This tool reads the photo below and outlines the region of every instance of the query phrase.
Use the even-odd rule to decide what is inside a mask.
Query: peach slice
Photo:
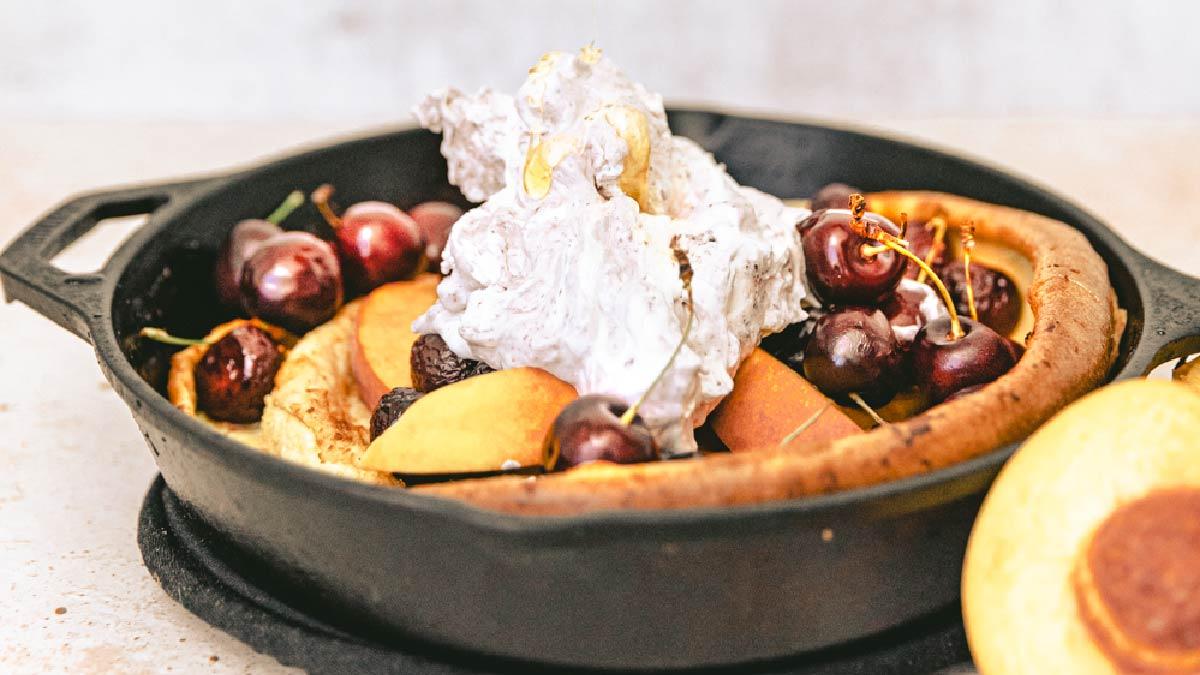
[[[422,274],[411,280],[390,283],[376,289],[364,300],[358,317],[351,357],[351,364],[361,399],[373,411],[383,394],[396,387],[412,385],[410,361],[411,347],[417,336],[411,330],[411,323],[427,310],[437,299],[436,287],[441,278],[434,274]]]
[[[547,431],[562,408],[578,396],[573,387],[543,370],[534,368],[513,368],[472,377],[434,391],[419,399],[389,428],[372,443],[358,462],[360,468],[410,475],[498,472],[503,465],[538,466],[543,463],[543,444]]]
[[[712,428],[720,439],[734,452],[777,447],[786,437],[821,411],[812,424],[787,444],[786,449],[797,449],[812,443],[833,440],[861,432],[860,427],[810,383],[782,362],[761,349],[755,349],[744,361],[735,375],[733,391],[713,413]]]

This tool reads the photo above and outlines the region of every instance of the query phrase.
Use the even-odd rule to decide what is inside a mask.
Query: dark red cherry
[[[595,461],[606,461],[623,464],[646,462],[657,459],[657,450],[651,434],[640,416],[635,415],[630,425],[623,424],[620,418],[629,408],[621,399],[609,396],[590,395],[580,397],[563,408],[555,420],[545,439],[545,455],[547,464],[556,471]]]
[[[440,270],[440,260],[452,227],[463,214],[462,209],[452,203],[437,201],[420,203],[409,210],[409,214],[419,227],[425,246],[424,254],[429,262],[430,269],[436,271]]]
[[[851,211],[843,209],[828,209],[814,214],[815,220],[803,233],[802,241],[806,264],[807,277],[812,288],[824,302],[836,305],[874,305],[895,289],[905,270],[907,259],[890,249],[870,256],[863,254],[863,247],[875,245],[874,241],[860,235],[851,230]],[[869,227],[874,225],[893,235],[899,235],[899,229],[887,219],[877,214],[866,213],[863,220]]]
[[[844,209],[849,209],[849,199],[852,194],[861,193],[861,189],[842,183],[831,183],[820,188],[811,200],[811,208],[814,211],[831,208]]]
[[[927,298],[927,294],[919,289],[901,282],[893,292],[884,299],[881,309],[892,327],[902,348],[909,348],[917,333],[925,324],[925,317],[920,310],[920,303]]]
[[[970,271],[978,320],[1002,335],[1010,333],[1020,319],[1021,307],[1015,283],[1004,273],[972,260]],[[956,306],[960,314],[969,316],[965,266],[960,260],[943,265],[938,272],[947,288],[955,299]]]
[[[948,318],[940,318],[929,323],[918,335],[912,347],[913,369],[919,385],[935,402],[940,402],[961,389],[992,382],[1012,368],[1019,356],[1012,341],[979,322],[959,316],[964,335],[957,339],[950,337],[950,322]]]
[[[214,274],[214,280],[220,302],[228,306],[241,307],[240,285],[242,269],[245,263],[264,242],[283,232],[279,227],[265,220],[250,219],[242,221],[236,224],[218,251]]]
[[[340,268],[336,254],[328,243],[310,234],[302,232],[285,232],[264,242],[244,265],[241,281],[242,306],[250,315],[284,327],[293,332],[302,333],[332,318],[343,302],[343,290]]]
[[[274,387],[275,376],[283,361],[283,350],[266,331],[254,325],[239,325],[209,346],[194,371],[198,407],[214,420],[238,423],[252,423],[261,419],[264,407],[264,398]]]
[[[909,250],[923,260],[927,258],[934,242],[934,230],[926,228],[926,223],[922,221],[910,221],[908,225],[905,238],[909,245]],[[918,265],[910,260],[907,264],[905,278],[916,279],[921,271]],[[940,252],[930,261],[930,265],[936,270],[946,259],[944,244]]]
[[[312,201],[335,232],[334,240],[341,263],[346,286],[353,292],[360,293],[369,291],[385,283],[410,278],[422,267],[425,246],[420,229],[414,220],[394,205],[378,201],[366,201],[353,204],[339,218],[328,203],[334,188],[326,184],[316,188],[311,197]]]
[[[218,252],[214,273],[214,280],[219,299],[224,304],[231,307],[241,307],[240,283],[243,266],[263,242],[281,233],[279,225],[297,208],[304,203],[304,193],[295,190],[270,214],[264,219],[251,219],[240,221],[228,234]]]
[[[893,395],[902,378],[899,371],[902,361],[899,344],[885,315],[879,309],[863,307],[843,307],[819,318],[806,346],[803,364],[804,376],[826,395],[841,399],[852,393],[857,393],[872,405],[883,404]]]

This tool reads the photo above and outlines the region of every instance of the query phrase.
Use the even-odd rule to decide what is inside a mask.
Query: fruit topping
[[[238,320],[219,327],[203,339],[178,338],[159,328],[147,327],[140,331],[141,336],[163,343],[203,350],[193,368],[196,406],[210,418],[217,421],[245,424],[259,421],[263,415],[264,399],[274,388],[276,374],[283,362],[287,350],[283,342],[290,342],[286,332],[276,327],[252,321]]]
[[[512,368],[493,372],[451,384],[421,397],[393,424],[372,442],[358,462],[360,468],[398,473],[410,480],[415,476],[443,476],[499,472],[516,467],[545,467],[544,439],[556,415],[577,396],[575,388],[542,370],[534,368]]]
[[[328,203],[334,188],[326,184],[317,188],[310,198],[335,232],[335,243],[343,268],[347,285],[355,292],[365,292],[388,282],[411,278],[421,267],[425,246],[418,223],[394,205],[378,201],[359,202],[349,207],[342,216],[338,217]]]
[[[493,368],[482,362],[457,356],[448,346],[439,334],[423,334],[412,344],[411,357],[411,376],[413,388],[420,392],[427,393],[456,382],[475,376],[493,372]]]
[[[412,280],[389,283],[371,292],[362,302],[356,318],[351,357],[351,366],[361,399],[369,409],[374,409],[383,395],[395,387],[412,387],[411,366],[412,345],[418,337],[412,330],[412,323],[436,302],[439,277],[433,274],[421,274]]]
[[[870,305],[881,301],[896,287],[907,265],[906,261],[892,249],[870,253],[874,240],[865,233],[879,231],[895,237],[900,237],[900,230],[891,221],[877,214],[838,209],[829,209],[814,214],[815,221],[804,230],[802,241],[808,279],[812,288],[825,303],[836,305]]]
[[[939,272],[955,300],[956,308],[960,313],[971,315],[971,300],[973,295],[975,312],[979,321],[1001,334],[1008,334],[1016,325],[1021,315],[1021,306],[1015,283],[1004,273],[976,262],[970,263],[968,283],[966,260],[951,262],[941,267]]]
[[[882,302],[881,308],[893,330],[902,348],[907,349],[911,344],[917,333],[925,325],[926,319],[925,315],[921,310],[921,305],[927,296],[919,287],[915,288],[902,284]]]
[[[781,446],[790,449],[802,448],[807,444],[833,440],[859,432],[860,428],[825,396],[795,370],[762,349],[755,349],[743,362],[735,375],[733,391],[710,416],[712,430],[733,453],[766,449]]]
[[[274,387],[275,376],[283,362],[284,350],[261,328],[251,325],[243,325],[234,329],[208,347],[195,372],[198,406],[210,417],[217,420],[238,423],[252,423],[262,418],[265,397]]]
[[[432,201],[419,204],[409,210],[409,214],[418,226],[425,245],[424,254],[428,260],[430,271],[438,271],[443,250],[447,242],[452,227],[463,214],[463,210],[450,202]]]
[[[914,372],[919,384],[936,402],[940,402],[959,390],[972,386],[992,382],[1010,369],[1020,357],[1014,350],[1015,343],[983,324],[964,317],[960,319],[962,334],[959,338],[952,336],[950,319],[940,319],[930,322],[918,335],[912,347]]]
[[[820,318],[806,348],[803,368],[805,377],[826,395],[845,400],[854,392],[873,405],[885,403],[894,393],[901,374],[899,370],[902,361],[898,342],[884,313],[876,308],[851,306],[838,309]]]
[[[909,243],[908,249],[919,257],[931,268],[935,268],[945,262],[945,239],[947,224],[943,216],[938,215],[923,223],[915,222],[907,229],[906,238]],[[915,279],[924,283],[927,277],[918,265],[910,261],[905,273],[906,278]]]
[[[396,387],[382,396],[371,417],[370,424],[370,437],[373,441],[397,421],[423,394],[410,387]]]
[[[858,189],[843,183],[831,183],[820,188],[811,200],[811,211],[817,211],[823,209],[848,209],[850,196],[862,192]]]
[[[285,327],[300,334],[332,318],[343,302],[343,288],[339,263],[333,250],[327,242],[305,232],[285,232],[263,242],[246,263],[242,271],[241,286],[243,308],[251,315]]]
[[[593,461],[607,461],[622,464],[645,462],[657,459],[657,450],[650,431],[641,417],[635,414],[630,422],[624,422],[623,417],[631,408],[621,400],[610,396],[589,395],[578,398],[567,405],[556,417],[545,441],[547,467],[554,470],[562,470]]]
[[[278,208],[264,219],[249,219],[238,222],[226,238],[218,252],[214,275],[215,284],[220,301],[227,306],[241,308],[240,285],[242,270],[245,263],[254,252],[267,240],[283,232],[279,226],[297,207],[304,203],[304,194],[299,191],[293,191]]]

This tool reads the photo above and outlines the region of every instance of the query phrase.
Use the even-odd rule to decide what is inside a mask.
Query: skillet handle
[[[1144,325],[1141,337],[1123,370],[1123,377],[1140,377],[1162,363],[1200,351],[1200,279],[1175,270],[1138,252],[1144,261],[1134,272],[1146,292],[1142,297],[1144,304]],[[1135,330],[1136,326],[1130,326],[1128,330]]]
[[[115,283],[109,263],[136,235],[121,243],[96,273],[70,274],[55,266],[52,261],[65,248],[88,232],[100,221],[110,218],[153,213],[170,202],[190,193],[211,179],[198,179],[98,191],[75,196],[60,204],[16,237],[0,255],[0,285],[8,302],[20,301],[86,341],[91,343],[91,325],[105,316],[104,297],[106,282]]]

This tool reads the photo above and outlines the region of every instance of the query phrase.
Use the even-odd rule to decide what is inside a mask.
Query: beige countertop
[[[4,305],[0,313],[0,671],[93,673],[210,672],[280,672],[280,665],[205,624],[169,599],[143,568],[135,539],[138,508],[156,468],[127,410],[101,376],[90,347],[21,305]],[[874,125],[983,157],[1041,182],[1083,204],[1143,251],[1177,268],[1200,275],[1200,121],[1012,120],[875,120]],[[254,124],[0,123],[0,246],[56,202],[75,192],[105,186],[223,169],[352,130],[327,124]]]

